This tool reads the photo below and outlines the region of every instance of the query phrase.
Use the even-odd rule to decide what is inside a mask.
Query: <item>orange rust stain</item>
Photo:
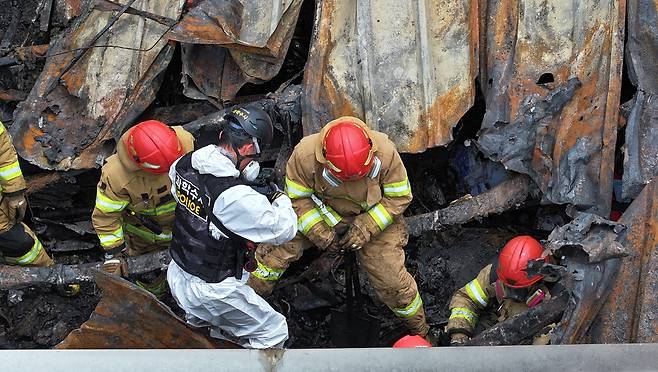
[[[407,144],[397,145],[400,152],[421,152],[426,150],[427,148],[446,144],[452,139],[452,130],[466,111],[471,107],[474,99],[474,89],[473,84],[469,82],[468,86],[455,85],[447,92],[437,97],[433,104],[426,110],[421,112],[418,118],[418,125],[415,129],[413,135]]]
[[[37,145],[36,138],[44,135],[44,132],[38,129],[33,126],[29,126],[27,133],[22,137],[22,147],[27,153],[32,155]]]

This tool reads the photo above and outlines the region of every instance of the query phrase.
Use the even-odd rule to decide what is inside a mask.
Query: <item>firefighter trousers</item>
[[[361,266],[366,270],[370,282],[381,301],[385,303],[395,314],[406,322],[412,333],[425,336],[429,329],[425,317],[425,313],[416,282],[404,265],[405,259],[404,247],[409,239],[404,220],[400,218],[374,238],[361,249],[357,251],[357,256]],[[261,244],[257,249],[256,256],[260,271],[272,273],[265,280],[251,275],[248,283],[258,294],[265,296],[271,293],[278,279],[291,263],[299,259],[305,249],[312,247],[312,243],[299,233],[294,239],[287,243],[280,245]]]

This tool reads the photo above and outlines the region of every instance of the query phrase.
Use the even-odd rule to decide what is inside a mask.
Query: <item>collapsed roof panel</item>
[[[626,200],[630,200],[636,197],[642,189],[658,172],[658,65],[655,60],[658,53],[658,3],[654,1],[628,0],[628,14],[627,65],[631,81],[638,88],[627,123],[622,196]]]
[[[304,76],[305,97],[303,122],[305,135],[317,132],[330,120],[342,115],[353,115],[365,120],[372,128],[388,134],[401,152],[421,152],[430,147],[443,145],[451,141],[453,128],[474,102],[478,59],[478,0],[456,0],[447,2],[435,0],[396,1],[392,0],[326,0],[318,3],[316,14],[316,24],[310,53]]]
[[[560,204],[569,203],[602,215],[609,213],[622,68],[625,0],[610,0],[556,1],[548,2],[525,0],[516,2],[490,0],[486,11],[486,30],[482,33],[483,61],[481,74],[487,105],[479,141],[480,149],[493,160],[500,161],[509,169],[530,175],[542,190],[545,202]],[[579,79],[580,85],[562,109],[542,118],[535,118],[536,105],[531,101],[541,104],[558,87],[568,87],[572,79]],[[531,133],[529,144],[505,134],[511,123],[516,123],[523,131]],[[504,156],[499,153],[500,148],[505,149]]]
[[[303,0],[269,0],[265,7],[262,0],[233,0],[229,1],[205,0],[196,5],[169,34],[169,38],[182,43],[183,81],[186,96],[196,99],[212,99],[222,101],[232,100],[240,88],[247,82],[258,83],[269,81],[278,73],[282,65],[291,40]]]
[[[116,13],[87,8],[51,46],[45,67],[27,99],[19,105],[11,129],[17,149],[23,158],[43,168],[61,170],[97,167],[106,155],[114,149],[114,141],[122,132],[153,100],[161,82],[161,74],[166,68],[172,56],[174,47],[161,37],[167,30],[166,26],[136,15],[124,14],[95,42],[96,47],[89,48],[82,57],[57,81],[59,76],[76,54],[76,48],[85,48],[112,19]],[[137,0],[132,3],[133,8],[174,19],[180,16],[184,0]]]
[[[624,213],[619,222],[627,227],[627,232],[621,241],[629,255],[623,259],[611,293],[601,310],[589,333],[591,338],[587,341],[594,343],[658,343],[658,299],[655,292],[658,286],[658,179],[654,178],[643,190]]]

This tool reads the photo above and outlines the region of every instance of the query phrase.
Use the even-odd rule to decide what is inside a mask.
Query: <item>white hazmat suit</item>
[[[211,336],[219,338],[224,338],[237,343],[246,348],[263,348],[282,347],[288,336],[287,322],[284,316],[277,312],[261,297],[254,292],[246,283],[249,274],[245,271],[239,281],[233,275],[219,283],[208,283],[198,277],[186,272],[173,261],[169,265],[167,277],[171,292],[180,307],[185,310],[187,323],[197,326],[211,326]],[[219,195],[212,208],[213,213],[227,229],[240,236],[255,243],[281,244],[294,238],[297,230],[297,217],[287,196],[280,196],[272,203],[263,195],[245,185],[238,185],[229,188]],[[232,161],[222,153],[221,147],[209,145],[194,152],[191,159],[192,167],[202,174],[210,174],[217,177],[239,177],[240,173]],[[172,193],[176,199],[176,162],[170,167],[169,176],[172,181]],[[221,231],[211,223],[210,227],[211,235],[215,238],[225,237]]]

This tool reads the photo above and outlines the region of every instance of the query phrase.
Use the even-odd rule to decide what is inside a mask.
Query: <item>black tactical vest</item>
[[[232,177],[215,177],[211,175],[202,175],[192,167],[191,160],[192,153],[188,153],[179,160],[175,168],[176,172],[175,183],[178,202],[176,207],[171,248],[172,259],[185,271],[200,278],[209,283],[218,283],[231,276],[241,278],[245,251],[246,241],[229,230],[212,214],[212,206],[219,195],[230,187],[242,184],[240,179]],[[210,221],[230,238],[216,240],[211,236],[209,228]]]

